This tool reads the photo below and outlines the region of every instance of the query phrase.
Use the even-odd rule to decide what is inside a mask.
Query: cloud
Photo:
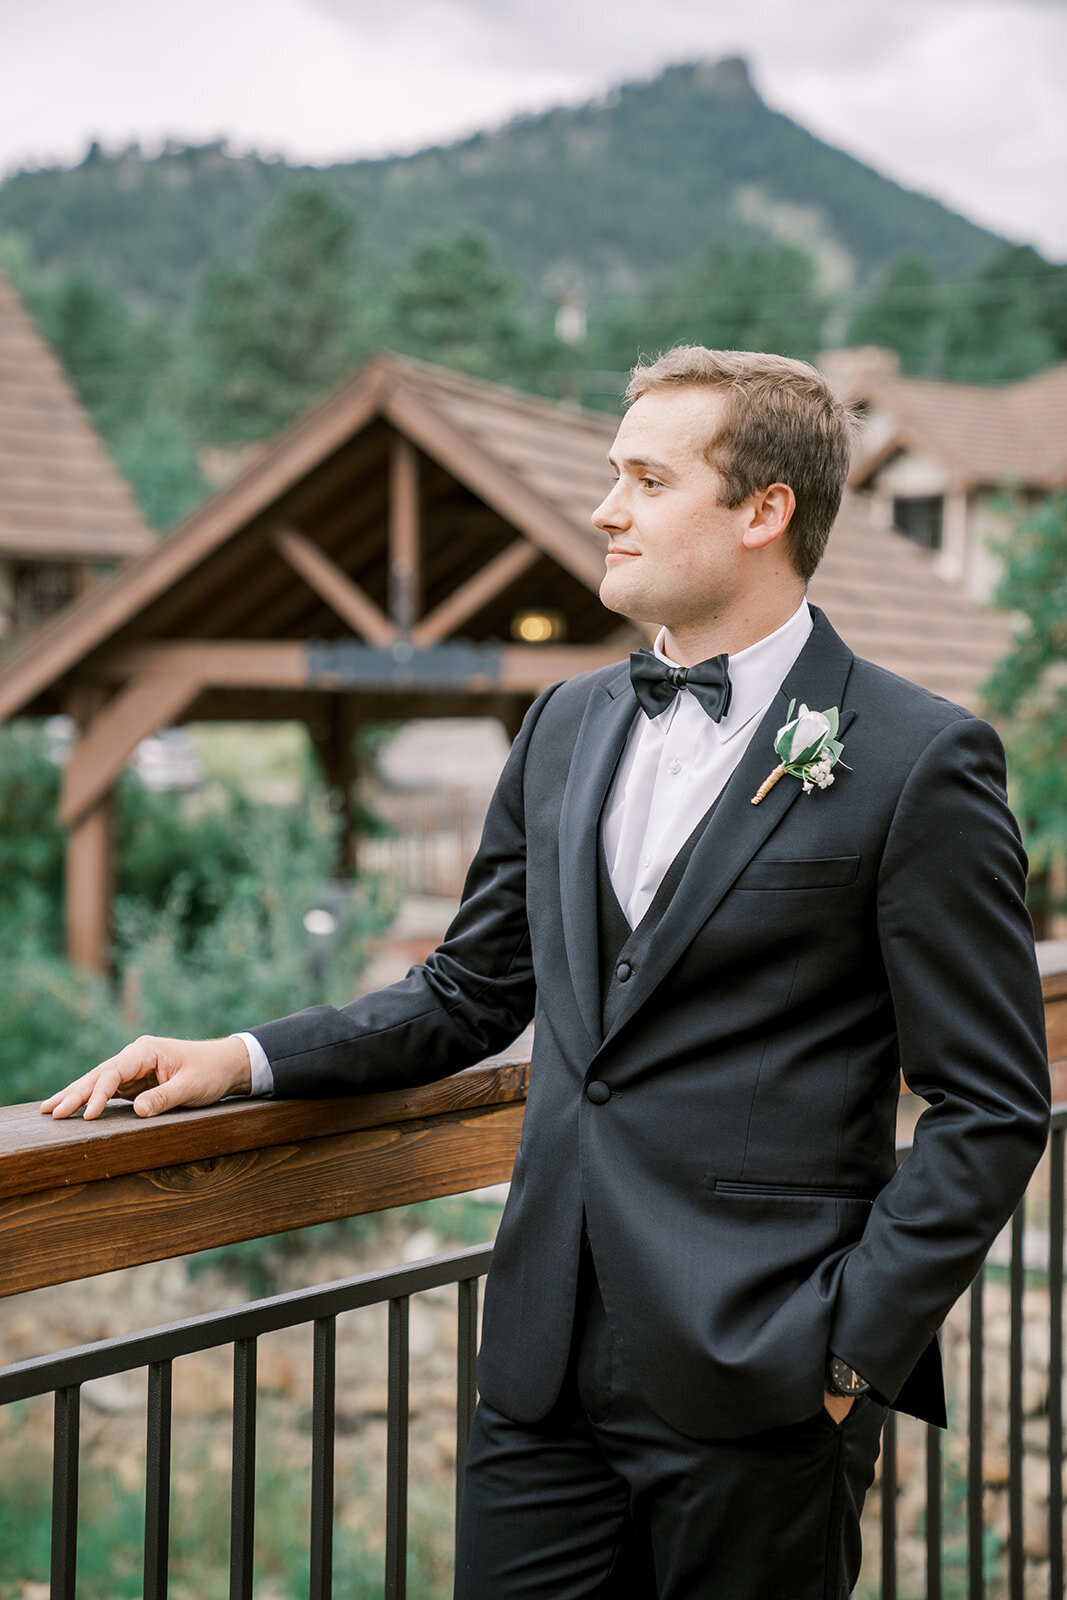
[[[186,0],[180,9],[130,0],[35,0],[33,7],[2,0],[5,36],[0,61],[0,171],[30,157],[77,160],[93,135],[114,147],[138,137],[150,145],[168,134],[198,142],[228,134],[235,144],[320,162],[442,143],[524,112],[583,100],[627,79],[650,78],[671,63],[743,54],[767,103],[909,185],[935,193],[969,214],[1067,256],[1067,210],[1063,152],[1067,145],[1067,102],[1059,82],[1067,48],[1067,0],[772,0],[748,0],[744,7],[708,0],[616,0],[609,13],[600,0]]]

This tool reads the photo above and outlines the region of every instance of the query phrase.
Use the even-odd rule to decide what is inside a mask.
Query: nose
[[[617,480],[603,500],[592,514],[591,519],[594,526],[601,531],[605,532],[626,527],[629,523],[629,515],[625,508],[620,492],[621,480]]]

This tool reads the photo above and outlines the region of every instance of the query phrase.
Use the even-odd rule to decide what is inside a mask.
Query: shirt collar
[[[730,709],[718,724],[708,719],[720,742],[727,742],[767,709],[805,644],[813,626],[810,609],[805,598],[787,621],[772,633],[729,658],[729,670],[732,689]],[[666,630],[662,627],[653,645],[653,651],[660,660],[671,666],[679,665],[664,652],[663,645]],[[677,705],[680,697],[675,696],[670,711]]]

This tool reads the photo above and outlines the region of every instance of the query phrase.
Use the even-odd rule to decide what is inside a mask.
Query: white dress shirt
[[[812,619],[806,600],[787,621],[773,633],[728,659],[732,692],[729,712],[716,724],[687,689],[680,690],[663,712],[652,720],[638,707],[603,813],[603,841],[612,885],[631,926],[636,926],[647,909],[677,853],[738,766],[758,725],[811,633]],[[273,1075],[266,1054],[253,1034],[241,1032],[251,1060],[253,1096],[273,1093]],[[660,660],[676,666],[662,649],[665,630],[661,630],[653,647]],[[774,766],[773,750],[768,749],[768,772]]]
[[[664,711],[652,720],[638,710],[606,804],[603,819],[603,840],[611,884],[632,927],[641,920],[677,853],[738,766],[759,723],[808,638],[813,622],[805,600],[789,620],[774,632],[728,659],[732,693],[729,711],[715,723],[688,690],[679,691]],[[664,653],[662,629],[653,647],[656,655],[670,665],[677,665]],[[774,750],[768,749],[768,772],[774,765]]]

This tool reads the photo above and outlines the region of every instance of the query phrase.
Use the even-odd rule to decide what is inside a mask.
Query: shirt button
[[[619,982],[624,983],[629,980],[632,974],[632,968],[629,962],[623,961],[618,964],[616,971],[616,976]]]
[[[677,775],[681,770],[681,764],[679,760],[675,758],[670,760],[668,763],[668,771],[673,775]]]
[[[593,1080],[587,1086],[585,1091],[587,1099],[594,1104],[601,1105],[606,1103],[611,1097],[611,1092],[607,1084],[599,1080]]]
[[[642,857],[642,863],[645,868],[651,867],[653,860],[652,854],[645,853]]]

